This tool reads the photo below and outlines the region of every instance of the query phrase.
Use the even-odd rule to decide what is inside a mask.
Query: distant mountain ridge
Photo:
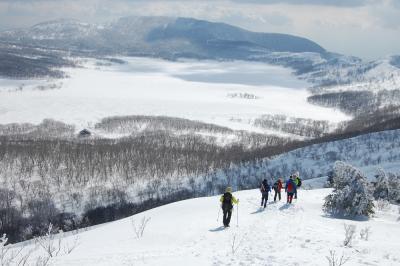
[[[273,52],[303,52],[324,53],[325,49],[319,45],[307,39],[286,34],[253,32],[223,23],[218,23],[190,18],[155,17],[124,17],[111,23],[103,25],[96,25],[73,20],[58,20],[41,23],[28,28],[0,33],[0,41],[12,42],[20,44],[29,44],[44,47],[71,50],[87,50],[102,53],[119,53],[131,55],[151,55],[171,58],[180,57],[239,59],[245,59],[251,56]]]

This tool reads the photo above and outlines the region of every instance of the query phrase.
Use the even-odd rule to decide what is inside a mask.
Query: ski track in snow
[[[270,201],[265,210],[260,210],[260,194],[258,189],[233,193],[240,199],[239,212],[239,226],[236,222],[237,208],[233,212],[230,229],[222,229],[222,213],[216,220],[219,204],[219,196],[182,201],[160,207],[117,221],[98,226],[91,230],[79,234],[79,245],[71,254],[54,257],[51,261],[51,265],[175,265],[327,265],[326,257],[330,250],[335,250],[340,257],[343,252],[352,259],[345,265],[399,265],[400,259],[398,252],[400,245],[399,241],[400,231],[397,208],[385,213],[379,212],[368,221],[360,221],[337,219],[325,216],[321,209],[324,197],[329,193],[331,189],[319,189],[315,190],[299,190],[299,198],[292,205],[284,204],[284,196],[281,202],[274,203]],[[343,248],[344,232],[343,223],[357,225],[356,239],[352,248]],[[142,238],[136,239],[130,220],[140,221],[142,217],[151,217]],[[368,226],[372,227],[369,241],[360,240],[358,232]],[[235,253],[232,252],[232,239],[236,237]],[[67,244],[74,236],[68,236],[64,240]]]

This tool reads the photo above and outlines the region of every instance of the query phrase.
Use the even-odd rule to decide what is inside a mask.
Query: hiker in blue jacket
[[[286,182],[285,189],[286,194],[287,192],[287,203],[291,204],[292,202],[293,197],[297,190],[297,187],[295,183],[294,178],[295,177],[291,176],[290,177]]]

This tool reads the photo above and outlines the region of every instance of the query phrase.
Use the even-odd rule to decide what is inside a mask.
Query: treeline
[[[73,62],[64,58],[65,53],[58,52],[33,48],[28,46],[19,46],[0,42],[0,76],[15,78],[41,78],[45,77],[60,78],[65,78],[66,74],[59,69],[63,67],[72,67],[76,65]]]
[[[353,91],[333,92],[329,92],[308,97],[308,102],[314,104],[332,108],[337,108],[346,113],[351,114],[356,116],[361,115],[375,111],[387,106],[397,106],[397,108],[400,108],[400,89],[396,89],[392,90],[381,90],[377,92],[367,91]]]
[[[167,132],[172,135],[178,136],[191,135],[195,135],[208,143],[221,146],[230,145],[242,146],[246,150],[252,150],[260,148],[287,144],[291,139],[278,136],[262,134],[240,130],[233,130],[229,128],[203,122],[180,118],[161,116],[146,116],[136,115],[134,116],[118,116],[105,118],[95,125],[95,129],[100,133],[113,134],[120,134],[128,136],[137,136],[149,133],[152,134],[155,132]],[[230,141],[224,140],[228,136],[232,137]]]
[[[102,130],[109,133],[126,133],[133,134],[145,131],[157,131],[164,130],[181,132],[196,131],[196,132],[205,131],[211,133],[221,133],[230,134],[234,133],[234,130],[224,127],[212,124],[180,118],[161,116],[150,116],[137,115],[133,116],[117,116],[105,118],[95,125],[95,129]]]
[[[342,133],[350,132],[369,133],[381,131],[385,130],[396,129],[400,128],[400,106],[392,105],[376,110],[372,110],[359,115],[351,120],[343,123],[338,127],[337,132]]]
[[[106,203],[93,208],[87,208],[80,214],[66,211],[59,207],[55,204],[57,197],[47,197],[30,201],[27,205],[21,206],[19,201],[23,195],[18,194],[11,190],[0,188],[0,232],[7,235],[9,243],[13,243],[45,235],[48,229],[49,224],[52,224],[56,231],[61,230],[65,232],[120,219],[157,207],[173,202],[190,198],[194,196],[193,192],[183,188],[163,198],[155,198],[133,203],[128,201],[116,201],[113,203]]]
[[[328,121],[320,120],[307,119],[301,118],[288,117],[284,115],[263,115],[263,116],[254,120],[254,125],[261,128],[277,130],[283,132],[305,137],[316,138],[321,137],[329,132],[330,128],[330,124]]]
[[[41,124],[36,125],[29,123],[15,123],[0,125],[0,136],[6,137],[11,140],[12,139],[20,140],[25,139],[31,140],[40,139],[57,138],[61,138],[66,139],[75,137],[75,127],[61,122],[50,119],[44,119]]]

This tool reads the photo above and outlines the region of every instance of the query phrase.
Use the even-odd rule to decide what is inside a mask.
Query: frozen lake
[[[293,75],[290,69],[270,65],[256,62],[237,61],[227,62],[203,61],[187,61],[171,62],[154,59],[140,58],[123,58],[130,63],[119,66],[119,70],[136,73],[167,73],[172,76],[188,81],[210,83],[233,84],[255,86],[277,86],[293,88],[305,88],[310,85],[306,81],[300,80]]]
[[[259,128],[255,128],[252,124],[255,118],[265,114],[282,114],[293,117],[307,118],[337,122],[349,119],[346,115],[338,111],[309,104],[308,100],[307,83],[296,78],[289,69],[257,63],[245,62],[229,62],[195,61],[174,62],[145,58],[121,58],[128,63],[104,66],[93,60],[86,61],[83,68],[65,69],[70,78],[62,80],[41,81],[42,85],[57,84],[56,89],[36,89],[38,81],[23,81],[25,90],[18,90],[18,81],[0,80],[0,124],[20,122],[40,123],[43,119],[50,118],[76,125],[78,129],[92,126],[102,118],[117,115],[160,115],[185,118],[229,127],[235,129],[265,132]],[[242,97],[243,94],[250,95],[251,99]]]

